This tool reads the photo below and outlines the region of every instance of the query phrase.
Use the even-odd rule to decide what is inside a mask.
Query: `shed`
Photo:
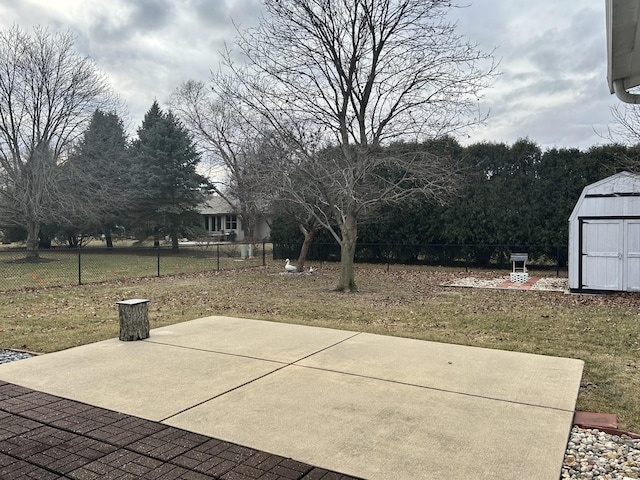
[[[625,171],[606,178],[600,181],[585,187],[569,219],[569,290],[574,291],[625,291],[636,292],[640,291],[640,175]]]

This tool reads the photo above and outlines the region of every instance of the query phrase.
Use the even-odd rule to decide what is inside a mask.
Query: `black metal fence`
[[[468,268],[493,268],[502,269],[511,268],[510,257],[511,253],[518,252],[528,253],[528,266],[539,269],[556,270],[557,274],[567,266],[568,246],[531,245],[450,244],[404,244],[360,243],[356,245],[355,259],[356,263],[375,263],[412,265],[453,266]],[[311,261],[340,261],[340,246],[336,243],[315,243],[311,246],[307,259]],[[296,258],[300,250],[300,244],[273,244],[273,259]]]
[[[201,244],[181,245],[176,253],[170,246],[151,247],[79,248],[58,247],[38,251],[39,259],[28,259],[26,250],[18,248],[0,250],[0,290],[33,288],[104,282],[119,279],[129,279],[185,273],[235,269],[266,265],[267,258],[271,258],[271,245],[266,243],[249,244],[235,243],[199,243]]]
[[[297,259],[300,252],[300,245],[260,243],[251,244],[235,243],[203,243],[188,245],[180,245],[178,252],[174,252],[170,246],[152,247],[118,247],[110,249],[91,247],[73,249],[60,247],[40,251],[38,261],[29,261],[26,257],[26,250],[17,248],[0,250],[0,290],[6,290],[83,284],[185,273],[193,273],[248,268],[270,264],[274,260]],[[567,246],[558,246],[415,244],[382,244],[362,243],[357,245],[355,259],[359,263],[454,266],[464,268],[487,268],[506,269],[511,267],[509,257],[512,252],[525,252],[529,255],[528,268],[555,270],[557,275],[567,267]],[[340,262],[340,247],[335,243],[314,243],[311,248],[307,260],[311,262]]]

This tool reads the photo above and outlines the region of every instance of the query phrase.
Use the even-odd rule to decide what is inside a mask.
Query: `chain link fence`
[[[223,244],[209,243],[179,245],[178,252],[174,252],[170,246],[153,247],[77,248],[58,247],[39,251],[39,258],[34,262],[27,259],[25,249],[15,248],[0,250],[0,290],[7,290],[96,283],[117,280],[170,275],[174,274],[247,268],[266,265],[267,259],[272,257],[271,244],[265,243],[246,244],[240,243]]]
[[[528,253],[527,267],[545,270],[555,270],[557,276],[567,268],[568,246],[546,245],[501,245],[479,244],[410,244],[360,243],[356,245],[355,263],[373,263],[386,264],[445,266],[468,268],[484,268],[511,269],[510,254],[516,252]],[[306,260],[336,262],[341,258],[340,247],[337,243],[313,243]],[[273,259],[296,258],[300,250],[300,244],[273,244]]]
[[[173,252],[170,246],[153,247],[75,248],[58,247],[40,251],[38,261],[27,261],[25,249],[15,248],[0,250],[0,290],[6,290],[87,284],[116,280],[163,276],[177,274],[238,269],[265,266],[274,260],[297,259],[300,251],[300,244],[272,244],[264,243],[207,243],[180,245],[178,252]],[[555,270],[557,276],[566,269],[568,251],[566,246],[517,245],[403,244],[362,243],[357,245],[355,259],[357,263],[395,264],[410,265],[452,266],[466,269],[477,268],[511,269],[510,252],[526,252],[529,258],[527,264],[530,269]],[[340,247],[335,243],[313,243],[306,259],[311,262],[340,262]]]

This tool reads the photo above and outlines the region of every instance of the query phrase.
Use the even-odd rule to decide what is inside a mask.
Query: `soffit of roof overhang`
[[[622,79],[625,91],[640,84],[640,31],[638,27],[640,16],[640,0],[606,0],[607,53],[608,63],[607,74],[610,92],[614,93],[614,81]]]

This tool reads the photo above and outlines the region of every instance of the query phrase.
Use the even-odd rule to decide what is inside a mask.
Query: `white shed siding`
[[[616,291],[622,289],[622,264],[620,254],[623,248],[623,221],[619,219],[588,220],[583,223],[582,230],[583,234],[582,247],[582,287],[594,290],[612,290]]]
[[[627,290],[632,291],[640,291],[640,220],[629,220],[627,236],[628,242],[626,253],[627,274],[627,282],[628,286]]]
[[[589,290],[640,291],[640,175],[627,172],[622,172],[585,187],[569,219],[569,287],[573,290]]]

